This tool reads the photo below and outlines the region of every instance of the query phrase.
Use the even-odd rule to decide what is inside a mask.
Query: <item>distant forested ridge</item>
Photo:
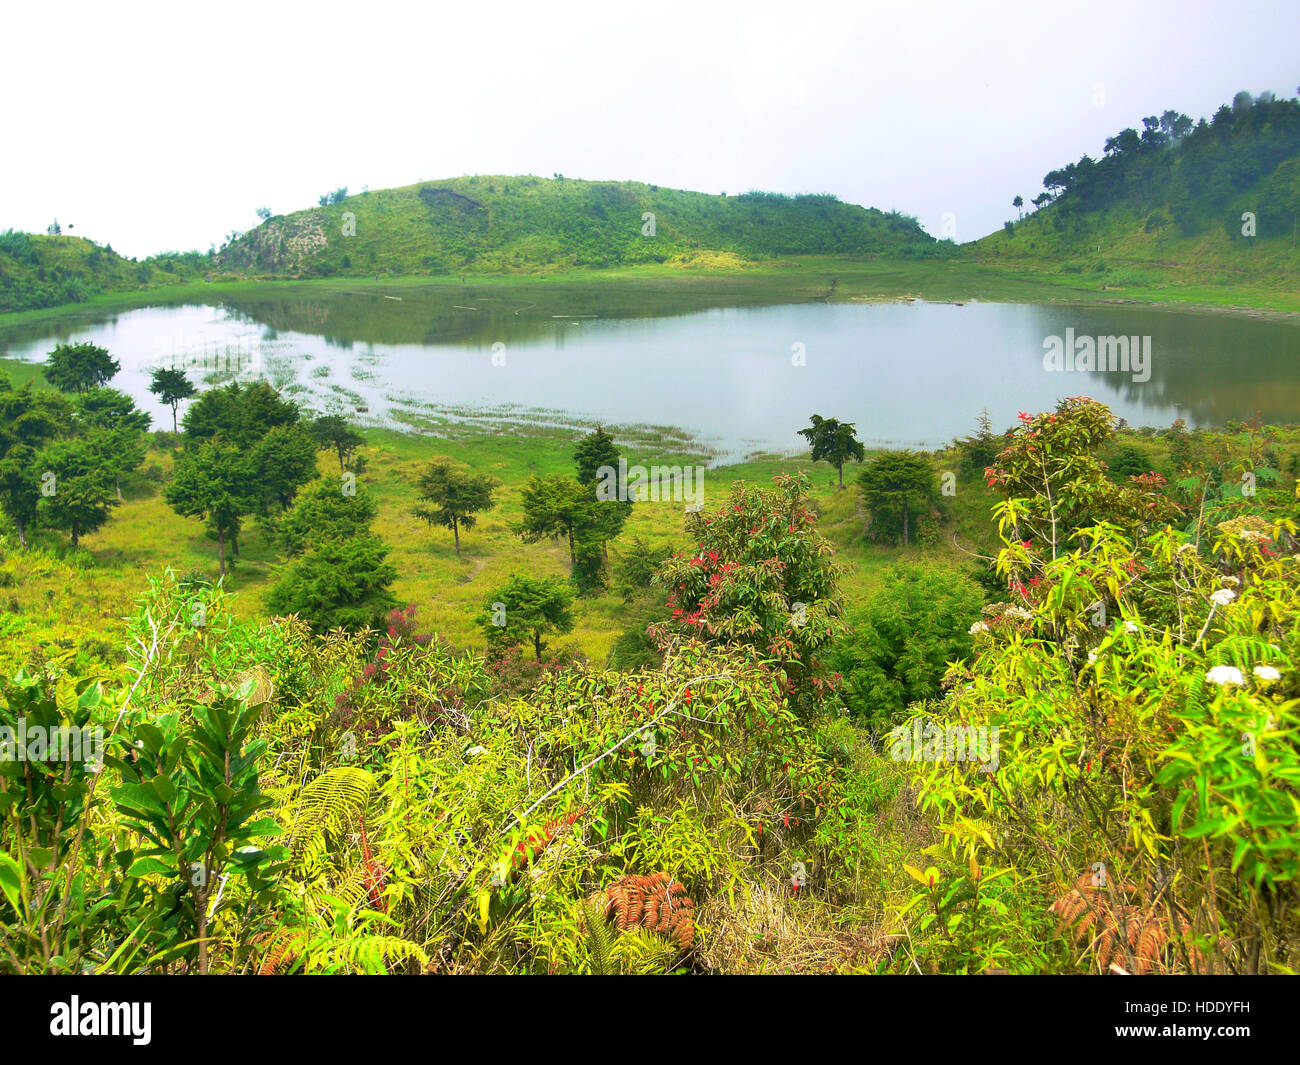
[[[1043,190],[1028,201],[1035,210],[974,245],[982,254],[1024,258],[1085,259],[1075,267],[1102,269],[1106,256],[1225,269],[1295,270],[1295,239],[1300,219],[1300,100],[1239,92],[1208,119],[1195,120],[1173,109],[1141,119],[1141,128],[1127,127],[1105,140],[1101,157],[1085,156],[1043,176]],[[1006,198],[1021,212],[1025,197]]]

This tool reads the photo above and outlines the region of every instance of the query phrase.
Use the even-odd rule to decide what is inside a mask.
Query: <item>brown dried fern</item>
[[[290,965],[298,958],[297,943],[299,936],[298,930],[281,927],[266,937],[266,952],[257,971],[257,975],[276,975],[287,961]]]
[[[1130,884],[1115,883],[1108,889],[1094,882],[1093,873],[1084,873],[1071,889],[1053,902],[1048,911],[1059,917],[1058,934],[1068,927],[1073,927],[1072,939],[1076,946],[1086,944],[1085,951],[1092,951],[1101,971],[1106,972],[1131,956],[1134,970],[1139,976],[1152,972],[1169,973],[1177,966],[1165,957],[1172,933],[1185,937],[1191,932],[1188,923],[1180,917],[1173,919],[1157,915],[1157,902],[1153,902],[1149,910],[1128,900],[1136,893]],[[1200,954],[1190,943],[1187,948],[1194,967],[1200,967]]]
[[[694,903],[686,894],[685,887],[665,873],[660,872],[649,875],[628,874],[610,884],[591,900],[603,911],[607,921],[613,919],[621,932],[638,926],[663,935],[674,941],[683,950],[689,950],[695,941]]]

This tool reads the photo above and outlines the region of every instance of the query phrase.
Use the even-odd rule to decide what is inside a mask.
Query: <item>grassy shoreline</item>
[[[355,292],[425,288],[539,289],[548,285],[584,286],[652,284],[677,289],[681,294],[709,292],[715,296],[768,303],[891,300],[907,297],[934,301],[1039,302],[1082,304],[1134,303],[1180,309],[1300,318],[1300,286],[1273,288],[1256,281],[1219,286],[1203,279],[1184,281],[1168,276],[1152,284],[1113,286],[1081,276],[1047,272],[1051,264],[990,264],[964,259],[918,260],[808,256],[754,264],[741,269],[724,270],[670,266],[560,269],[530,273],[383,277],[338,277],[315,279],[229,279],[100,294],[82,302],[0,315],[0,328],[159,304],[206,302],[223,297],[282,291]]]

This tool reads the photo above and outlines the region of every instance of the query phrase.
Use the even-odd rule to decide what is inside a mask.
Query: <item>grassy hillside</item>
[[[168,253],[137,262],[81,237],[0,232],[0,314],[29,311],[209,280],[257,277],[423,277],[470,273],[524,272],[545,268],[596,268],[650,264],[728,271],[780,255],[923,254],[936,243],[909,217],[843,203],[828,195],[786,196],[756,192],[730,198],[637,184],[526,177],[468,177],[346,196],[334,195],[331,204],[272,218],[213,253]]]
[[[547,299],[538,292],[562,282],[572,292],[605,282],[628,283],[629,314],[658,287],[675,301],[687,295],[704,303],[881,298],[1032,300],[1115,299],[1296,310],[1300,261],[1292,233],[1300,212],[1300,103],[1263,99],[1225,109],[1198,125],[1169,111],[1141,135],[1131,130],[1112,137],[1103,160],[1084,159],[1046,176],[1051,188],[1034,201],[1040,206],[1006,230],[961,247],[931,239],[910,217],[842,203],[831,196],[714,196],[642,184],[492,176],[453,179],[354,195],[333,195],[331,204],[272,218],[213,253],[166,254],[137,262],[81,238],[0,232],[0,311],[7,323],[43,319],[68,304],[124,306],[240,294],[263,301],[277,297],[260,287],[260,279],[300,280],[316,286],[460,285],[461,280],[519,287],[524,303]],[[1249,209],[1256,217],[1256,236],[1243,237],[1241,215]],[[642,234],[645,213],[654,214],[654,234]],[[403,305],[383,305],[385,321]]]
[[[1142,132],[1129,128],[1107,139],[1101,160],[1088,156],[1044,176],[1045,191],[1032,199],[1038,210],[963,249],[985,262],[1074,276],[1103,287],[1167,287],[1210,282],[1227,286],[1247,285],[1279,292],[1294,291],[1300,270],[1296,233],[1300,222],[1300,101],[1242,94],[1199,123],[1173,111],[1143,119]]]
[[[200,253],[164,254],[141,262],[121,256],[109,246],[102,246],[84,238],[66,235],[27,234],[10,230],[0,234],[0,313],[31,310],[85,301],[102,294],[193,282],[211,270],[209,259]]]
[[[643,263],[671,263],[715,267],[742,266],[744,261],[790,254],[850,254],[892,252],[933,242],[914,219],[843,203],[828,195],[783,196],[774,194],[711,195],[631,182],[594,182],[557,178],[485,176],[459,178],[349,196],[329,205],[272,218],[223,249],[217,260],[222,268],[239,274],[307,276],[442,275],[463,271],[510,271],[559,266],[603,267]]]

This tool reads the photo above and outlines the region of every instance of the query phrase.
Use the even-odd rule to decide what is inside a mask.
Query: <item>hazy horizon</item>
[[[470,174],[521,174],[649,183],[704,192],[832,193],[847,202],[915,215],[932,235],[943,236],[945,215],[955,219],[957,241],[976,239],[1016,216],[1011,197],[1037,195],[1044,173],[1086,154],[1101,156],[1104,138],[1168,108],[1205,118],[1240,90],[1292,96],[1300,79],[1294,43],[1300,35],[1300,5],[1162,2],[1140,9],[1108,1],[1080,13],[1046,10],[1023,22],[1020,9],[932,2],[875,11],[828,3],[804,4],[795,19],[784,5],[666,5],[652,16],[581,3],[543,10],[506,5],[487,24],[467,11],[415,10],[385,2],[307,19],[246,3],[227,4],[216,24],[192,11],[150,3],[133,5],[131,17],[96,6],[14,11],[1,87],[12,102],[10,139],[24,154],[0,172],[0,227],[42,232],[54,216],[70,232],[139,258],[165,250],[203,250],[257,224],[256,208],[285,213],[314,206],[320,193],[345,185],[354,193]]]

